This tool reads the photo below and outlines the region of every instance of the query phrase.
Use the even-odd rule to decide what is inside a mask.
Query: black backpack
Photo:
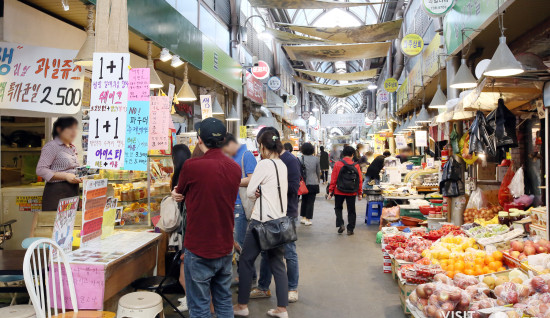
[[[360,179],[358,171],[356,167],[355,168],[355,163],[349,164],[342,159],[343,167],[341,168],[337,178],[337,189],[344,193],[353,193],[359,190],[360,183]]]

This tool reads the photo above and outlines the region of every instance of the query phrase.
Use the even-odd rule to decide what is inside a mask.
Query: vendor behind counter
[[[78,154],[76,148],[73,143],[78,131],[78,122],[75,117],[61,117],[56,120],[53,126],[53,139],[44,145],[42,149],[39,161],[36,168],[36,174],[41,177],[46,181],[42,201],[42,211],[56,211],[60,199],[76,196],[78,195],[79,185],[77,185],[83,181],[76,176],[76,168],[80,166],[78,159]]]

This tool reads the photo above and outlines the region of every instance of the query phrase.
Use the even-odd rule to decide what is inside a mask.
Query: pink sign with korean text
[[[266,98],[266,94],[263,83],[252,75],[250,72],[246,72],[246,96],[253,101],[259,104],[264,104]]]
[[[151,96],[150,103],[150,115],[149,138],[149,149],[158,150],[167,150],[169,147],[169,133],[170,125],[173,125],[170,113],[171,101],[168,96]]]

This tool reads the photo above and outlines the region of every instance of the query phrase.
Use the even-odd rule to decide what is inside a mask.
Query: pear
[[[496,287],[496,283],[495,279],[491,276],[486,276],[485,278],[484,276],[483,283],[485,283],[491,290],[494,289]]]

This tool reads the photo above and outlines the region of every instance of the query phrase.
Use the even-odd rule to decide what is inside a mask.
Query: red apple
[[[537,254],[544,254],[548,252],[547,248],[546,247],[546,246],[539,245],[536,250]]]
[[[534,255],[536,254],[536,250],[534,246],[535,245],[526,245],[524,249],[524,251],[525,255],[529,256],[530,255]]]
[[[520,253],[523,252],[524,246],[523,242],[517,241],[513,241],[512,240],[511,245],[512,250],[520,252]]]
[[[518,260],[522,261],[524,259],[528,257],[523,253],[522,253],[518,256]]]
[[[531,285],[535,290],[536,292],[540,293],[544,293],[548,292],[548,286],[546,282],[543,278],[539,276],[536,276],[531,279]]]
[[[521,253],[518,251],[513,251],[509,254],[514,258],[518,258]]]

